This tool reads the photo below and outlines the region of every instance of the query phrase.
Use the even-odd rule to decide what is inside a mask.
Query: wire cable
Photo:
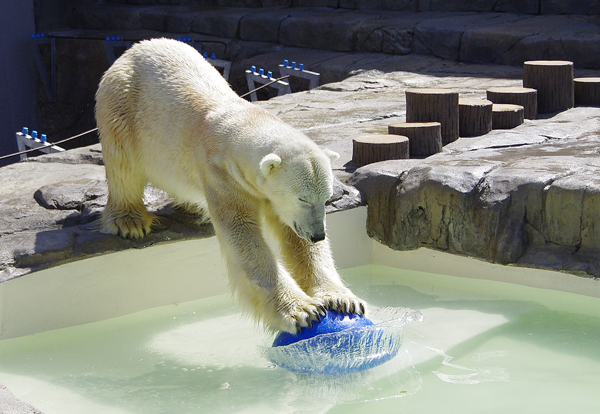
[[[47,144],[36,148],[33,148],[15,153],[7,154],[9,155],[0,156],[0,160],[6,159],[12,157],[17,156],[28,153],[38,151],[44,148],[55,146],[59,144],[73,140],[85,135],[92,133],[98,130],[97,127],[84,132],[68,138],[63,139],[53,143],[48,142]],[[291,75],[285,75],[285,76],[272,80],[272,81],[262,85],[259,87],[240,96],[241,99],[255,92],[273,84],[287,78]]]

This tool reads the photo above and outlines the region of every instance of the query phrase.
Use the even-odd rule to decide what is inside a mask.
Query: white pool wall
[[[600,281],[592,278],[577,276],[569,273],[510,265],[494,264],[480,260],[424,248],[408,251],[395,251],[386,246],[373,241],[373,264],[437,274],[467,278],[491,280],[538,288],[555,290],[593,297],[600,298]]]

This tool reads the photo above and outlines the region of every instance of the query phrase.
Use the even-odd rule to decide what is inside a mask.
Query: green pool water
[[[600,299],[567,293],[485,280],[459,278],[371,265],[342,271],[344,278],[376,311],[403,308],[420,310],[425,320],[411,322],[404,326],[402,348],[394,359],[374,369],[349,375],[329,376],[292,373],[276,366],[266,359],[263,352],[273,338],[236,311],[235,304],[225,295],[145,311],[100,322],[0,341],[0,381],[19,397],[47,414],[96,413],[479,413],[600,413]]]

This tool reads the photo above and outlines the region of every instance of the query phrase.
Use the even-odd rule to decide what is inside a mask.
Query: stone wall
[[[139,5],[191,5],[205,7],[271,7],[275,6],[296,7],[327,7],[357,10],[385,10],[408,11],[458,11],[501,12],[536,14],[600,14],[600,1],[596,0],[220,0],[216,1],[204,0],[106,0],[107,3],[113,3]]]

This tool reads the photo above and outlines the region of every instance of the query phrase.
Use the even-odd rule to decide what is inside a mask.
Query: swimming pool
[[[5,333],[13,338],[0,341],[0,380],[19,397],[46,413],[274,413],[299,412],[322,413],[354,412],[407,413],[440,412],[446,413],[567,412],[591,413],[600,411],[597,389],[600,385],[600,292],[598,282],[560,273],[500,266],[425,250],[397,253],[374,243],[371,250],[341,233],[341,238],[349,244],[340,255],[344,277],[356,293],[368,301],[373,312],[421,311],[424,321],[413,320],[404,327],[402,348],[395,359],[374,369],[349,375],[328,376],[293,373],[273,365],[262,353],[273,339],[240,314],[219,281],[209,285],[202,298],[138,310],[150,302],[151,288],[124,310],[125,299],[148,284],[148,280],[126,283],[117,278],[108,284],[97,282],[98,304],[88,297],[93,312],[83,310],[85,301],[70,313],[81,313],[63,328],[47,331],[28,325],[35,334],[20,336],[11,325],[17,316],[11,313]],[[64,291],[60,304],[53,305],[52,294],[66,289],[67,284],[48,293],[44,319],[58,318],[69,295]],[[99,308],[111,290],[125,289],[121,302],[117,296],[113,307]],[[98,321],[74,326],[73,320],[80,321],[95,313]],[[218,263],[214,262],[198,272],[218,273]],[[175,286],[179,276],[185,284],[188,276],[176,275],[179,268],[170,267]],[[81,296],[87,292],[75,285],[76,277],[67,283]],[[340,246],[332,234],[334,250]],[[548,288],[522,286],[546,284]],[[371,263],[346,266],[363,260]],[[34,310],[41,313],[44,308],[41,304]],[[214,255],[207,253],[205,259],[214,259]],[[86,286],[90,283],[80,274]]]

